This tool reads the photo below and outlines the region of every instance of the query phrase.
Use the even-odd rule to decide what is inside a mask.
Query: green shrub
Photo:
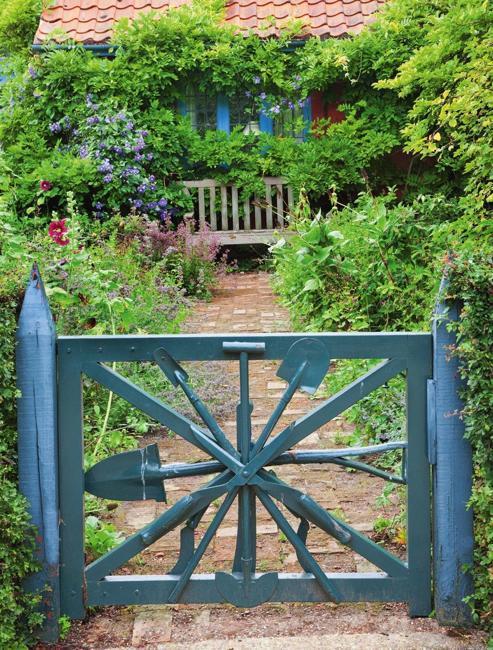
[[[420,197],[411,205],[398,204],[390,192],[387,196],[377,197],[362,194],[353,206],[336,207],[325,217],[320,213],[313,218],[297,220],[294,224],[296,235],[286,240],[282,239],[273,247],[274,263],[278,278],[277,287],[299,326],[326,330],[343,329],[363,330],[404,329],[428,322],[437,278],[433,268],[437,261],[433,251],[436,245],[431,236],[433,231],[431,208],[440,213],[443,208],[440,198]],[[427,296],[424,301],[414,301],[415,295]]]
[[[21,587],[22,580],[37,567],[33,557],[34,543],[34,532],[31,527],[25,501],[19,494],[17,488],[16,412],[15,405],[16,396],[14,358],[14,340],[17,314],[22,294],[23,277],[12,266],[7,274],[4,262],[4,238],[0,236],[0,422],[0,604],[0,648],[26,648],[31,638],[31,631],[40,621],[39,615],[35,611],[37,600],[24,594]]]
[[[0,54],[15,55],[22,53],[27,56],[30,47],[34,40],[34,36],[37,29],[40,15],[43,4],[43,0],[10,0],[0,5]]]
[[[92,515],[85,518],[85,545],[87,558],[86,559],[87,563],[91,562],[103,555],[120,543],[124,538],[121,532],[120,534],[113,524],[101,520],[97,517]]]
[[[476,621],[490,626],[493,620],[492,577],[493,557],[493,346],[493,253],[489,251],[461,255],[452,259],[449,266],[450,285],[449,297],[462,303],[461,317],[456,327],[458,344],[456,352],[461,361],[461,373],[465,381],[464,397],[465,405],[464,415],[466,434],[473,448],[474,476],[473,494],[469,505],[474,509],[475,535],[474,567],[475,593],[470,602],[473,608]]]
[[[368,329],[373,330],[428,330],[443,262],[447,260],[451,283],[450,296],[463,302],[462,318],[458,326],[459,345],[457,351],[463,363],[466,430],[474,451],[474,487],[471,503],[475,513],[475,594],[470,600],[477,621],[487,626],[491,624],[491,564],[493,557],[492,503],[493,483],[491,420],[493,416],[493,357],[493,333],[491,325],[493,274],[492,241],[488,221],[480,220],[476,225],[467,213],[454,220],[454,206],[439,197],[421,197],[410,205],[395,204],[393,197],[377,198],[362,196],[353,208],[344,208],[324,218],[319,214],[313,219],[301,219],[292,238],[278,242],[273,248],[277,288],[297,324],[308,330]],[[404,425],[404,380],[397,378],[351,408],[346,417],[357,426],[351,440],[357,444],[400,438]],[[362,374],[369,362],[350,361],[338,365],[338,372],[328,376],[328,389],[333,392]],[[451,258],[446,253],[451,247],[458,252]]]

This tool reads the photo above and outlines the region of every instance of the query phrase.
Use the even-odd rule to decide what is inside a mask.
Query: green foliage
[[[297,193],[304,187],[311,199],[326,205],[333,189],[351,199],[368,186],[377,191],[389,182],[409,189],[435,185],[443,174],[412,161],[396,167],[389,157],[402,141],[400,131],[409,102],[392,92],[373,89],[372,84],[380,78],[382,70],[374,69],[358,47],[359,39],[310,40],[305,47],[291,51],[287,45],[298,32],[295,22],[277,39],[261,39],[254,35],[239,35],[221,21],[223,9],[221,2],[195,3],[158,15],[143,15],[131,23],[121,20],[115,38],[115,60],[101,59],[79,47],[66,52],[53,49],[31,61],[30,74],[18,74],[2,89],[0,129],[9,181],[9,202],[21,215],[27,210],[49,215],[49,209],[65,209],[63,199],[68,188],[75,192],[79,204],[91,212],[94,201],[104,204],[104,212],[126,214],[139,197],[134,190],[152,175],[166,179],[165,195],[171,206],[182,213],[188,204],[179,184],[179,180],[209,177],[238,185],[245,196],[262,191],[262,175],[285,176]],[[326,120],[316,124],[306,143],[301,143],[292,137],[269,137],[264,134],[208,132],[198,135],[186,120],[177,115],[177,103],[190,90],[214,95],[221,93],[239,101],[248,94],[252,112],[263,107],[274,115],[292,102],[303,101],[312,91],[321,89],[327,100],[340,103],[347,117],[343,122],[332,125]],[[122,159],[110,154],[112,147],[124,145],[124,139],[107,120],[122,111],[127,113],[137,129],[147,131],[146,150],[154,158],[141,169],[141,177],[120,177]],[[111,182],[104,184],[98,168],[105,157],[114,167]],[[400,43],[401,51],[410,44],[404,27],[394,34],[394,45]],[[39,182],[46,178],[54,187],[40,196]],[[373,50],[382,47],[383,36],[373,36]],[[367,64],[366,69],[354,70],[353,59]],[[86,120],[97,115],[100,123],[88,125]],[[141,211],[154,210],[145,206],[157,197],[149,197]],[[88,150],[87,158],[80,160],[80,149]],[[63,124],[78,125],[77,134]],[[104,151],[98,159],[96,150],[101,143]],[[390,59],[387,52],[381,52],[382,60]]]
[[[393,79],[380,82],[379,86],[397,91],[403,97],[413,97],[413,103],[403,132],[407,142],[406,148],[422,156],[434,156],[445,166],[465,172],[467,180],[463,205],[471,214],[485,216],[486,205],[493,203],[493,180],[491,176],[491,158],[493,150],[493,61],[491,55],[493,44],[493,5],[483,0],[460,0],[454,3],[442,3],[444,14],[431,20],[423,45],[404,62]]]
[[[69,617],[65,615],[58,619],[59,631],[59,635],[61,640],[63,641],[67,637],[69,632],[71,628],[71,621]]]
[[[65,198],[68,218],[51,223],[57,227],[50,238],[45,220],[17,221],[0,205],[0,544],[0,564],[2,568],[0,583],[0,648],[25,648],[30,641],[31,633],[40,622],[40,616],[36,611],[37,599],[24,594],[21,589],[21,581],[37,567],[33,559],[34,537],[24,499],[17,492],[15,383],[14,368],[14,342],[16,319],[31,263],[38,258],[59,333],[176,333],[190,303],[168,269],[162,263],[146,260],[139,251],[139,244],[125,232],[128,224],[117,219],[93,225],[76,211],[73,194]],[[84,386],[86,449],[86,461],[90,465],[107,455],[136,446],[138,437],[149,429],[150,421],[123,400],[118,399],[93,382],[86,381]],[[96,556],[118,541],[117,535],[105,524],[98,525],[91,519],[88,524],[88,552]],[[145,385],[153,382],[161,391],[166,383],[142,364],[134,364],[130,371],[118,368],[124,374]],[[207,258],[207,274],[211,283],[213,263]],[[196,260],[198,275],[201,264]]]
[[[25,500],[19,494],[17,489],[15,388],[14,341],[16,317],[21,291],[21,284],[17,276],[4,274],[5,242],[4,232],[0,231],[0,266],[2,270],[0,274],[0,565],[1,569],[0,584],[0,648],[25,648],[31,639],[31,632],[40,621],[40,616],[35,612],[37,599],[22,592],[21,585],[23,579],[37,567],[33,557],[34,545],[34,535],[26,509]],[[20,242],[14,238],[13,250]]]
[[[93,515],[85,518],[85,545],[88,563],[93,561],[109,551],[121,542],[124,538],[122,534],[118,532],[114,525],[104,521]]]
[[[8,2],[3,2],[0,8],[0,55],[17,55],[21,53],[27,56],[30,47],[34,40],[34,36],[38,25],[39,19],[43,5],[43,0],[8,0]]]
[[[340,209],[336,195],[331,197],[334,207],[326,217],[319,213],[313,220],[304,204],[294,225],[295,236],[276,245],[273,252],[279,290],[296,323],[307,329],[428,329],[434,299],[444,260],[450,261],[451,295],[465,303],[458,331],[458,349],[466,381],[464,417],[476,460],[472,503],[475,513],[476,547],[474,573],[476,589],[471,601],[477,621],[491,626],[492,503],[491,431],[492,409],[492,361],[491,302],[493,229],[491,217],[492,189],[492,60],[493,13],[491,3],[481,1],[449,3],[445,0],[397,0],[385,6],[375,23],[358,37],[337,43],[309,41],[302,54],[307,70],[304,80],[307,88],[324,88],[324,81],[337,82],[341,70],[349,81],[353,98],[365,90],[367,83],[389,103],[383,114],[390,124],[400,115],[401,140],[406,150],[426,160],[436,161],[427,196],[413,194],[414,179],[406,179],[407,193],[399,203],[391,197],[361,196],[355,204]],[[359,403],[348,415],[357,427],[353,440],[377,440],[383,435],[398,436],[402,426],[402,380],[397,380]],[[328,382],[330,387],[362,372],[361,364],[346,362]],[[394,530],[394,521],[380,521],[381,530]],[[452,262],[446,254],[454,250]],[[370,110],[376,106],[372,96]]]
[[[493,535],[492,523],[493,519],[493,325],[491,317],[493,310],[493,253],[490,246],[489,251],[479,252],[473,255],[466,254],[450,260],[449,271],[450,280],[449,297],[462,302],[461,318],[456,327],[458,343],[456,352],[462,362],[461,373],[465,381],[464,398],[465,404],[464,417],[467,435],[473,447],[474,477],[474,489],[470,504],[474,511],[475,537],[474,569],[476,592],[471,601],[477,621],[490,626],[493,619],[492,599]]]
[[[411,324],[426,323],[429,318],[432,295],[423,303],[417,303],[412,299],[417,293],[426,295],[436,284],[436,277],[433,272],[433,240],[429,237],[432,231],[430,210],[433,201],[428,197],[420,197],[410,205],[398,204],[392,194],[376,198],[362,194],[353,206],[336,207],[324,218],[320,212],[312,219],[301,219],[295,223],[296,234],[288,240],[281,239],[273,248],[275,268],[279,277],[278,288],[299,326],[328,330],[339,329],[404,329]],[[440,199],[434,201],[436,212],[442,207]]]

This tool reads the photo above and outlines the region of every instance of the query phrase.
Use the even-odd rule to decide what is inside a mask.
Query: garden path
[[[236,609],[228,605],[208,606],[181,605],[133,608],[107,608],[92,615],[87,622],[74,624],[71,632],[60,648],[98,648],[126,650],[133,648],[195,649],[278,648],[386,648],[482,648],[484,644],[479,634],[441,628],[431,619],[408,619],[405,606],[398,604],[349,604],[337,605],[329,604],[267,604],[254,609]],[[223,279],[211,302],[197,304],[185,326],[186,332],[280,332],[289,330],[289,314],[276,302],[267,273],[233,273]],[[280,466],[278,474],[292,485],[310,493],[320,504],[342,516],[357,529],[371,536],[375,518],[382,512],[375,505],[375,499],[381,494],[382,482],[378,479],[332,466]],[[258,514],[257,570],[300,571],[295,554],[264,510]],[[254,402],[253,425],[255,437],[275,406],[285,384],[275,376],[277,362],[256,361],[251,363],[251,398]],[[309,533],[308,547],[325,570],[344,571],[370,571],[374,568],[365,560],[347,551],[320,531],[314,530]],[[237,512],[231,509],[199,566],[201,573],[230,568],[235,548]],[[129,573],[159,573],[170,569],[176,561],[180,538],[177,532],[160,540],[121,571]],[[125,533],[133,533],[149,522],[167,506],[148,502],[121,503],[112,518]],[[158,441],[162,462],[198,461],[201,453],[183,440],[155,434],[143,440],[143,444]],[[340,417],[303,441],[304,448],[341,446],[351,427]],[[219,391],[236,397],[238,386],[237,362],[222,362]],[[204,477],[166,482],[169,505],[205,481]],[[314,406],[313,398],[298,392],[280,424],[284,425]],[[235,430],[234,412],[232,408],[220,424],[232,438]],[[214,513],[208,514],[199,528],[199,534],[204,531]],[[392,503],[385,511],[388,517],[396,513],[396,507]],[[190,374],[193,378],[193,364],[189,364]]]

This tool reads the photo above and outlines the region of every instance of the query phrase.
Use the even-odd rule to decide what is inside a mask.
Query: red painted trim
[[[332,123],[337,123],[341,122],[345,120],[345,114],[338,109],[339,101],[326,105],[326,117],[330,119]]]
[[[324,99],[322,93],[319,91],[315,91],[311,96],[312,118],[313,121],[325,118],[325,112]]]

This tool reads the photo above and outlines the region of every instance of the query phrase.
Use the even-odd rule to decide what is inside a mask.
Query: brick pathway
[[[250,610],[239,610],[228,606],[170,606],[135,608],[107,608],[84,624],[77,624],[69,639],[60,647],[97,648],[200,648],[213,650],[223,648],[305,648],[307,644],[315,648],[479,648],[484,646],[479,636],[457,633],[452,636],[431,620],[409,620],[404,606],[396,604],[360,604],[336,606],[330,603],[317,605],[273,604]],[[211,303],[198,303],[184,328],[189,332],[281,332],[289,330],[288,313],[276,303],[266,273],[230,274],[222,282]],[[374,504],[384,485],[379,479],[333,466],[279,466],[278,475],[290,484],[310,493],[323,507],[335,511],[360,532],[371,533],[376,516],[381,513]],[[294,552],[267,513],[259,504],[258,515],[257,570],[301,571]],[[250,363],[254,438],[258,435],[282,393],[285,383],[276,377],[277,362],[256,361]],[[167,507],[204,482],[204,476],[166,482],[168,505],[145,502],[123,503],[114,514],[118,527],[128,534],[142,528]],[[311,529],[306,545],[326,571],[371,571],[375,568],[362,558],[345,549],[318,529]],[[122,569],[119,573],[164,573],[176,563],[179,546],[179,531],[167,535]],[[237,513],[234,507],[228,514],[198,568],[198,573],[230,569],[235,550]],[[303,448],[327,448],[341,445],[350,427],[339,417],[308,438],[299,446]],[[184,440],[164,436],[154,437],[159,444],[162,462],[197,461],[205,457]],[[233,405],[238,394],[238,362],[214,362],[221,365],[222,387]],[[317,405],[306,394],[297,393],[276,430]],[[235,411],[231,411],[220,424],[233,441],[235,434]],[[213,517],[216,507],[211,507],[197,530],[199,538]],[[189,364],[191,375],[195,365]]]

